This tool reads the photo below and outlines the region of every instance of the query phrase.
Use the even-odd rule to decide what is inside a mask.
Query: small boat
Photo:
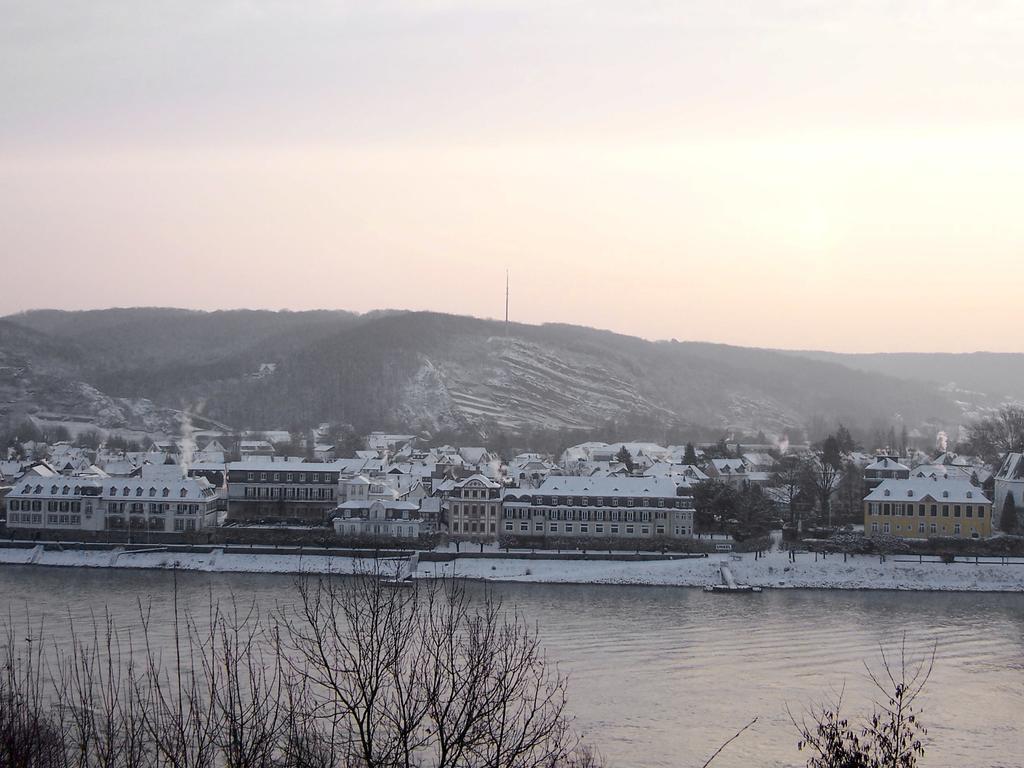
[[[718,584],[714,585],[708,585],[703,588],[705,592],[712,593],[762,593],[763,587],[748,585],[740,585],[730,586],[726,584]]]

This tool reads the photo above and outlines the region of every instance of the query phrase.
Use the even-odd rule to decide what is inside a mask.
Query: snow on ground
[[[738,582],[769,588],[814,588],[979,591],[1024,591],[1024,563],[1002,564],[997,561],[946,564],[891,556],[881,563],[877,556],[849,556],[845,562],[842,555],[816,556],[812,553],[797,554],[795,564],[784,551],[757,558],[752,554],[716,555],[705,558],[637,562],[600,560],[575,561],[502,558],[463,558],[447,563],[421,562],[415,576],[422,578],[451,575],[482,580],[552,583],[572,583],[698,586],[720,583],[719,564],[728,562]],[[138,552],[22,549],[0,548],[0,563],[54,566],[177,569],[216,572],[289,573],[351,573],[371,567],[371,560],[320,555],[285,555],[212,552],[198,553]],[[389,570],[396,561],[390,560],[384,567]]]

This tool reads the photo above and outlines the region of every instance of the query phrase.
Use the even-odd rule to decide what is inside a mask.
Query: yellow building
[[[956,538],[986,538],[991,535],[992,504],[979,488],[964,479],[934,478],[895,479],[885,480],[864,498],[865,534],[886,534],[907,538],[949,537]]]

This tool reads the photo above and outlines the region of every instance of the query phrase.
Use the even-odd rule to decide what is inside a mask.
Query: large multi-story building
[[[967,481],[959,479],[885,479],[864,498],[864,524],[866,534],[887,534],[905,538],[951,537],[962,538],[986,538],[992,534],[992,503],[979,488]]]
[[[223,509],[223,499],[209,482],[202,478],[160,480],[133,478],[72,477],[47,478],[28,477],[19,482],[6,498],[8,527],[18,529],[49,529],[61,531],[88,530],[132,530],[160,532],[189,532],[216,525],[219,512]]]
[[[228,520],[301,520],[309,522],[326,522],[338,503],[340,468],[335,464],[253,460],[229,463],[227,467]]]
[[[447,494],[449,533],[456,538],[468,537],[482,539],[493,539],[497,535],[502,503],[501,494],[502,485],[480,474],[476,474],[455,483]]]
[[[510,489],[505,493],[503,501],[503,532],[522,536],[582,536],[632,538],[666,537],[681,538],[693,536],[694,510],[691,486],[665,477],[607,477],[603,478],[563,477],[549,477],[537,489]]]

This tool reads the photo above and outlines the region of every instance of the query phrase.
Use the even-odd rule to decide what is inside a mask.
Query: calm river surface
[[[709,595],[688,588],[498,584],[497,594],[540,625],[548,652],[570,676],[570,698],[578,726],[614,766],[700,766],[721,742],[757,715],[758,723],[727,749],[714,766],[802,766],[786,705],[799,714],[808,704],[829,699],[844,686],[848,713],[867,707],[871,689],[863,663],[878,664],[880,644],[894,649],[905,632],[910,646],[925,652],[938,642],[936,666],[922,702],[928,734],[925,766],[1024,766],[1024,595],[1000,594],[795,591],[770,591],[758,596]],[[156,623],[171,616],[172,575],[166,572],[66,569],[8,566],[0,568],[1,607],[15,617],[46,617],[47,634],[60,638],[69,616],[87,620],[92,611],[107,607],[121,626],[137,622],[137,599],[151,599]],[[295,601],[291,576],[179,573],[179,586],[201,607],[209,596],[255,598],[265,605]]]

